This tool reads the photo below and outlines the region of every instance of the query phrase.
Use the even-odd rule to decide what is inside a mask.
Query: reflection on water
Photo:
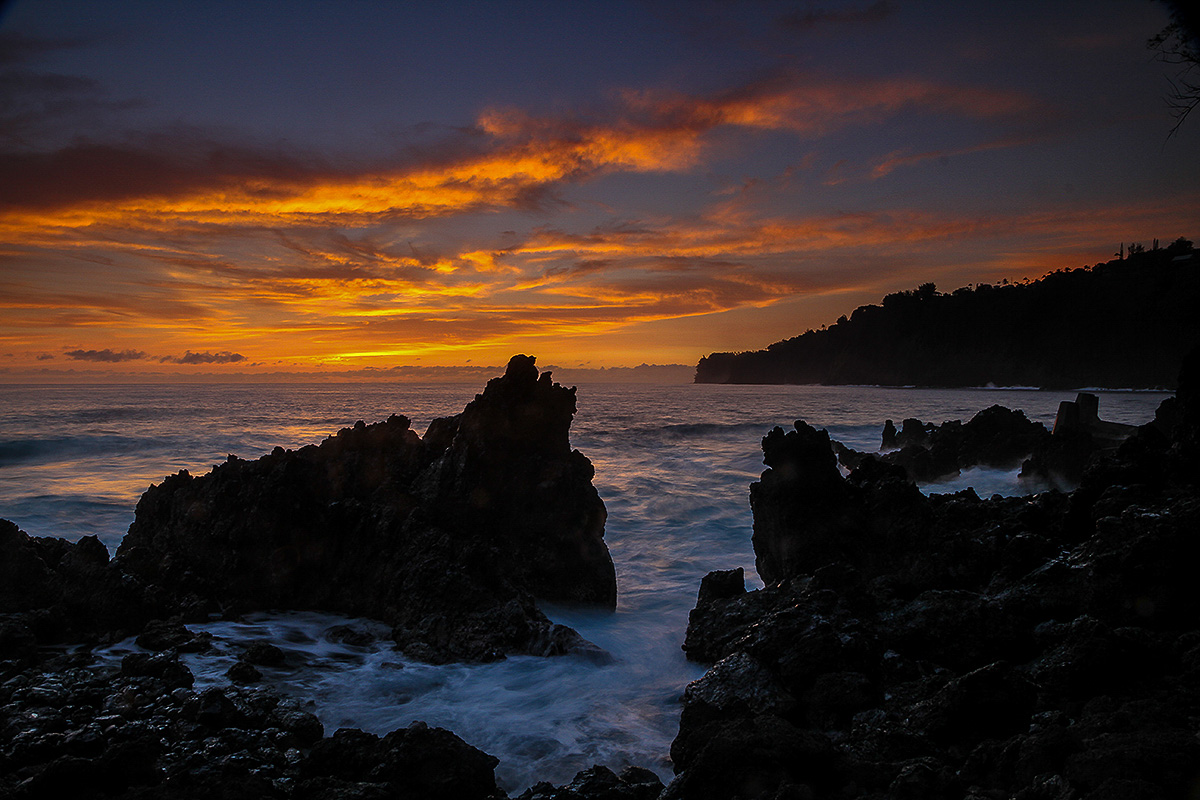
[[[536,779],[563,782],[593,763],[647,766],[668,777],[667,753],[678,726],[678,695],[701,670],[685,661],[679,647],[700,579],[710,570],[744,566],[750,588],[756,587],[747,486],[762,472],[760,438],[772,427],[803,419],[857,450],[877,451],[884,419],[965,420],[994,403],[1021,409],[1032,419],[1051,425],[1059,403],[1074,393],[1019,390],[920,390],[867,387],[581,386],[572,442],[596,465],[595,483],[609,511],[606,535],[617,569],[619,596],[616,614],[548,606],[548,616],[575,628],[613,655],[609,664],[576,657],[550,659],[512,658],[498,664],[433,666],[403,660],[384,639],[360,648],[329,641],[328,628],[346,622],[321,615],[287,614],[210,625],[219,642],[214,655],[187,656],[200,684],[225,684],[224,674],[248,641],[267,639],[289,652],[289,670],[264,670],[269,684],[310,701],[329,731],[345,725],[383,733],[417,719],[449,729],[502,760],[497,774],[508,791],[519,791]],[[0,513],[34,535],[97,536],[115,550],[146,485],[182,468],[200,474],[230,453],[253,459],[277,445],[297,449],[359,420],[373,421],[403,412],[421,432],[433,418],[459,412],[480,387],[370,384],[347,386],[241,386],[7,387],[0,391]],[[1163,394],[1105,393],[1099,403],[1103,419],[1137,424],[1150,419]],[[1019,492],[1014,471],[976,469],[925,491],[953,491],[972,484],[980,495]]]

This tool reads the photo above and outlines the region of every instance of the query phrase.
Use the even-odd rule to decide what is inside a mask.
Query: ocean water
[[[747,486],[762,473],[760,440],[772,427],[803,419],[857,450],[876,451],[885,419],[964,420],[994,403],[1017,409],[1050,427],[1060,402],[1075,393],[1014,389],[931,390],[866,387],[668,385],[580,385],[572,443],[596,465],[595,483],[609,511],[605,535],[617,567],[618,605],[615,614],[547,605],[545,612],[607,650],[612,659],[514,657],[495,664],[432,666],[403,659],[374,622],[307,613],[267,614],[207,625],[217,644],[211,653],[186,657],[201,686],[226,684],[225,672],[248,641],[269,640],[288,654],[285,669],[264,669],[267,685],[302,699],[331,731],[353,726],[381,734],[418,720],[446,728],[501,760],[496,776],[514,794],[539,779],[562,783],[593,764],[646,766],[670,778],[669,746],[677,731],[680,692],[704,670],[684,660],[680,646],[700,580],[709,570],[745,567],[749,589],[760,585],[754,570]],[[402,412],[421,433],[433,418],[456,413],[483,387],[472,385],[357,384],[353,385],[0,386],[0,514],[33,535],[75,539],[94,534],[115,552],[145,487],[182,468],[201,475],[230,453],[252,460],[278,446],[293,448],[316,442],[359,419],[371,422]],[[1100,397],[1101,418],[1138,425],[1151,419],[1163,393],[1105,392]],[[976,469],[922,490],[935,493],[973,486],[980,495],[1024,493],[1013,471]],[[331,641],[330,628],[347,623],[380,634],[373,644],[354,646]],[[100,654],[111,661],[136,647],[127,641]]]

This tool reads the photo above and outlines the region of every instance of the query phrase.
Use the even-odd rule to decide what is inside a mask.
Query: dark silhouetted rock
[[[34,654],[24,647],[32,640],[42,645],[75,642],[119,639],[140,629],[159,609],[153,589],[124,574],[109,561],[106,547],[94,536],[84,537],[74,544],[62,539],[31,537],[10,521],[0,519],[0,615],[7,615],[0,637],[0,658]]]
[[[138,645],[149,650],[159,651],[164,650],[174,650],[180,652],[202,652],[211,648],[212,635],[206,632],[196,633],[185,627],[183,623],[177,620],[150,620],[135,640]]]
[[[890,420],[886,421],[882,437],[881,454],[875,457],[884,463],[903,467],[910,480],[918,482],[928,482],[955,475],[963,470],[980,465],[994,467],[1014,467],[1048,447],[1051,438],[1043,425],[1028,420],[1023,413],[995,405],[978,413],[968,422],[948,421],[939,426],[912,418],[904,420],[902,429],[898,433]],[[834,447],[840,462],[849,469],[857,469],[865,455],[835,442]]]
[[[531,357],[514,356],[504,376],[494,379],[457,417],[436,421],[423,441],[400,415],[374,425],[357,424],[315,446],[273,453],[253,462],[230,458],[201,478],[182,472],[145,492],[116,560],[120,568],[167,593],[177,614],[217,608],[229,613],[282,608],[326,610],[380,619],[393,626],[395,638],[414,658],[492,660],[509,652],[553,655],[583,644],[571,630],[550,623],[534,604],[534,598],[615,605],[615,572],[603,539],[604,507],[591,482],[594,470],[586,457],[569,447],[568,430],[575,411],[575,391],[551,382],[549,373],[539,374]]]
[[[166,652],[128,655],[117,673],[100,667],[55,669],[45,662],[41,670],[29,670],[0,684],[0,797],[27,800],[63,797],[96,797],[128,799],[292,798],[311,775],[304,753],[322,748],[322,724],[296,702],[260,690],[211,688],[199,693],[187,687],[191,679],[162,681],[183,667]],[[366,754],[335,748],[343,761],[326,772],[337,786],[377,785],[391,796],[435,797],[497,797],[490,771],[494,761],[445,732],[430,732],[428,736],[401,733],[382,740],[367,734],[358,734],[368,745]]]
[[[842,479],[827,433],[797,420],[794,430],[786,433],[777,426],[763,440],[764,461],[768,467],[759,482],[750,486],[750,501],[754,514],[754,543],[757,571],[765,582],[771,583],[801,570],[812,570],[841,559],[846,553],[857,550],[865,521],[855,496],[856,490]],[[804,536],[792,535],[803,528]]]
[[[1199,360],[1186,361],[1176,402],[1112,447],[1092,449],[1074,492],[982,500],[972,491],[925,497],[909,482],[910,463],[862,455],[846,480],[836,471],[827,435],[800,422],[786,435],[778,428],[764,439],[764,479],[751,487],[755,551],[767,587],[752,592],[734,592],[729,571],[709,574],[691,613],[684,648],[690,659],[716,663],[686,690],[679,734],[671,748],[677,774],[665,797],[1047,798],[1188,797],[1200,783],[1200,743],[1194,735],[1200,700],[1200,600],[1193,587],[1200,553],[1200,505],[1193,439]],[[889,440],[931,453],[951,441],[956,454],[1007,462],[1041,436],[1019,417],[995,406],[966,425],[906,423],[907,445],[891,425]]]
[[[650,770],[638,767],[626,767],[619,775],[606,767],[597,765],[577,773],[571,783],[560,787],[555,787],[547,782],[539,782],[520,795],[517,800],[656,800],[664,788],[661,779]]]
[[[381,738],[358,730],[342,729],[317,744],[299,766],[302,780],[297,789],[298,796],[329,797],[349,789],[360,792],[363,784],[373,785],[383,796],[416,797],[434,800],[467,800],[504,797],[495,784],[494,769],[498,760],[468,745],[449,731],[416,722],[407,728],[394,731]]]
[[[271,667],[283,667],[285,663],[285,655],[280,648],[268,642],[257,641],[250,644],[239,658],[250,664]]]
[[[238,660],[226,671],[226,675],[232,682],[240,684],[248,684],[255,683],[262,680],[263,676],[261,672],[251,664],[245,661]]]

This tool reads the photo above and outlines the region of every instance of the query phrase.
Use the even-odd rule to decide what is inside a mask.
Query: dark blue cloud
[[[84,350],[80,349],[65,352],[64,355],[72,359],[84,361],[111,363],[138,360],[147,358],[147,354],[142,351],[129,350],[115,351],[109,348],[101,350]]]
[[[189,350],[181,357],[167,356],[160,358],[160,363],[194,364],[225,364],[242,362],[247,359],[243,354],[226,351],[216,353],[206,352],[193,352]]]

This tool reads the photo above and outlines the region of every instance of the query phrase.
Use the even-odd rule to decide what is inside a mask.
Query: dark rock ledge
[[[767,587],[746,593],[740,570],[711,573],[701,585],[684,646],[689,658],[715,665],[687,689],[679,734],[671,750],[677,773],[663,798],[919,798],[923,800],[1099,800],[1200,797],[1200,594],[1196,587],[1200,552],[1200,385],[1200,355],[1192,353],[1181,372],[1178,393],[1152,424],[1133,432],[1117,448],[1094,453],[1075,492],[982,500],[971,491],[926,498],[914,487],[904,466],[864,456],[846,479],[839,474],[828,436],[798,420],[793,431],[774,430],[762,441],[767,469],[751,489],[757,565]]]

